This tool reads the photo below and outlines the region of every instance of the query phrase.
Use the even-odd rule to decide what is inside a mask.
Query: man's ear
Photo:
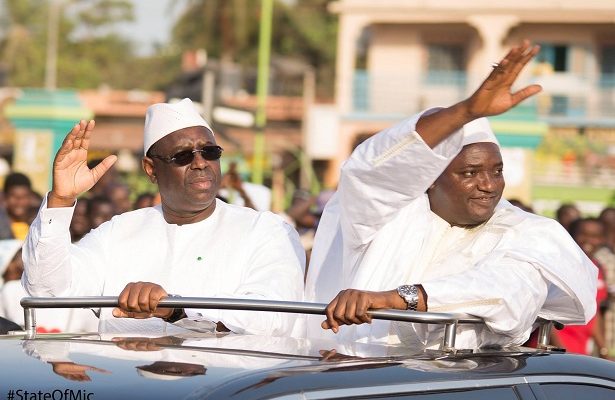
[[[142,167],[144,171],[149,178],[152,183],[157,183],[157,179],[156,174],[154,163],[152,159],[146,156],[145,155],[142,159]]]

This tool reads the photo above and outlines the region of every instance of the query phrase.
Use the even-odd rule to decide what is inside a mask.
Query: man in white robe
[[[68,296],[119,295],[119,308],[101,310],[99,330],[103,332],[159,332],[164,335],[178,330],[172,323],[184,318],[215,322],[219,329],[244,333],[286,335],[292,330],[295,318],[292,314],[223,310],[182,310],[157,307],[158,302],[170,293],[183,296],[222,297],[279,300],[302,300],[304,254],[296,231],[274,214],[227,204],[215,198],[221,180],[219,159],[222,151],[217,145],[211,128],[197,112],[189,98],[175,104],[155,104],[148,108],[145,124],[143,169],[153,183],[158,184],[162,205],[137,210],[116,216],[88,234],[77,243],[71,245],[69,227],[77,196],[92,187],[118,158],[109,156],[91,170],[86,166],[87,151],[94,121],[82,121],[69,132],[54,160],[52,189],[47,195],[31,228],[23,250],[25,270],[22,282],[32,296]]]
[[[417,115],[377,134],[359,146],[343,166],[337,193],[325,209],[317,233],[306,284],[306,300],[328,303],[326,321],[309,318],[308,336],[317,336],[330,329],[344,338],[370,342],[408,342],[434,348],[442,342],[442,326],[371,321],[366,309],[384,308],[467,313],[485,319],[486,327],[463,325],[457,329],[457,346],[472,348],[488,345],[521,345],[528,339],[537,316],[567,323],[585,323],[594,315],[597,270],[560,225],[555,221],[522,211],[501,198],[504,186],[502,159],[497,141],[484,116],[501,114],[542,89],[535,84],[512,94],[510,89],[520,71],[539,50],[525,41],[512,49],[471,97],[449,108],[433,110]]]

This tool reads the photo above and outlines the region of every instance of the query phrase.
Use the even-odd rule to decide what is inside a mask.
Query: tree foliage
[[[257,61],[261,0],[185,0],[186,8],[174,26],[171,43],[163,47],[153,56],[137,58],[131,40],[113,32],[117,23],[133,20],[132,2],[128,0],[0,0],[0,74],[3,70],[8,78],[5,83],[12,86],[39,87],[44,85],[47,39],[48,17],[51,3],[61,4],[62,10],[60,14],[57,71],[58,87],[93,88],[104,85],[122,89],[162,89],[179,73],[182,52],[188,50],[205,49],[210,57],[238,63],[249,68],[255,68]],[[334,69],[337,17],[328,12],[327,7],[331,0],[287,1],[276,0],[274,7],[272,49],[272,57],[281,56],[297,60],[314,68],[324,95],[331,95]]]
[[[117,87],[125,87],[131,83],[126,80],[125,70],[129,68],[134,57],[131,41],[112,32],[111,28],[118,23],[132,20],[132,4],[126,0],[67,0],[57,3],[62,7],[59,15],[58,30],[57,68],[58,87],[90,88],[105,84]],[[9,86],[40,87],[44,84],[50,1],[32,0],[5,0],[3,26],[7,27],[0,38],[0,64],[7,73]]]
[[[178,20],[173,29],[173,43],[181,50],[205,49],[210,57],[239,63],[245,66],[255,66],[257,61],[260,10],[261,0],[190,0],[185,11]],[[317,71],[319,80],[326,87],[332,87],[336,47],[337,17],[328,12],[327,7],[331,0],[313,0],[290,2],[275,1],[272,36],[272,56],[284,56],[299,60],[311,66]]]

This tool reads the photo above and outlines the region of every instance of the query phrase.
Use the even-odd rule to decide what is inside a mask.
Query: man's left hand
[[[154,317],[163,318],[169,318],[173,312],[173,308],[165,308],[157,309],[157,305],[162,298],[168,297],[168,293],[159,285],[151,282],[131,282],[125,287],[119,296],[118,303],[119,306],[113,310],[113,316],[120,318],[131,318],[142,319]]]

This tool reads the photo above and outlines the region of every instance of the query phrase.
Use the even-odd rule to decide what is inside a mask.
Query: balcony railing
[[[429,107],[450,105],[468,96],[472,88],[468,88],[468,82],[475,81],[462,71],[430,71],[420,77],[406,74],[371,73],[365,70],[357,70],[353,77],[352,108],[351,113],[374,116],[395,114],[401,116],[408,115]],[[599,121],[601,125],[615,126],[615,74],[603,74],[599,79],[592,81],[572,75],[568,78],[564,75],[556,77],[563,85],[545,85],[545,90],[540,95],[536,96],[530,104],[540,118],[570,122]],[[532,82],[519,82],[519,86]],[[568,80],[572,83],[568,86],[564,85]]]
[[[445,86],[452,86],[460,88],[465,89],[467,82],[467,74],[463,71],[428,71],[424,78],[423,83],[428,86],[430,85]]]

